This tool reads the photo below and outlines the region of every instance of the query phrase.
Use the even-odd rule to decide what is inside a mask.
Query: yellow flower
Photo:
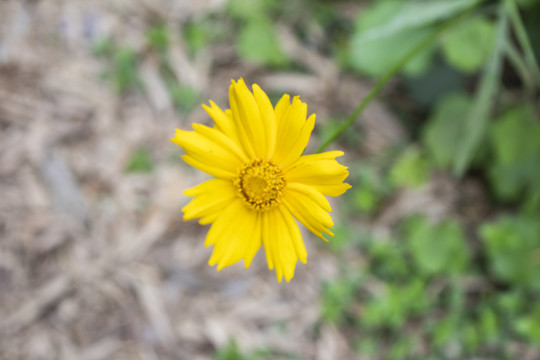
[[[320,154],[302,155],[314,126],[315,114],[307,118],[307,105],[295,96],[291,104],[289,95],[284,95],[274,109],[266,95],[257,84],[253,84],[253,94],[249,90],[242,79],[237,82],[232,81],[229,91],[230,109],[223,111],[210,100],[210,107],[202,105],[215,122],[215,127],[193,124],[194,131],[176,130],[175,137],[171,141],[182,147],[186,153],[183,157],[185,162],[215,177],[184,192],[188,197],[195,197],[183,209],[185,221],[200,218],[200,224],[211,224],[204,246],[214,246],[209,265],[217,265],[218,271],[243,259],[247,269],[260,247],[264,245],[269,270],[275,268],[278,281],[284,276],[288,282],[293,276],[297,259],[306,264],[307,254],[296,220],[325,241],[323,233],[333,236],[332,232],[333,222],[329,213],[332,210],[325,196],[337,196],[342,194],[351,186],[343,182],[348,175],[347,168],[339,164],[335,158],[344,154],[340,151],[331,151]]]

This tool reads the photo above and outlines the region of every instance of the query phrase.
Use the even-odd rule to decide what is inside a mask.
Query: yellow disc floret
[[[245,165],[240,171],[239,176],[233,181],[240,195],[246,204],[255,210],[262,211],[268,210],[273,208],[281,202],[282,195],[286,182],[281,169],[270,161],[264,160],[255,160]]]

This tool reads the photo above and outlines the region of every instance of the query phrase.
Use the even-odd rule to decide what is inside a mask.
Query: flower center
[[[245,165],[240,171],[239,176],[233,181],[245,203],[255,210],[262,211],[268,210],[273,208],[279,204],[282,193],[286,183],[285,179],[280,168],[271,162],[264,160],[255,160]]]

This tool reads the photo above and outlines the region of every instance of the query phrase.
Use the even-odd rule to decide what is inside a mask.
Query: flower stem
[[[353,112],[337,130],[318,147],[317,153],[322,152],[344,132],[351,126],[358,117],[371,102],[382,90],[389,81],[410,61],[436,41],[443,32],[459,23],[473,11],[483,0],[479,0],[474,2],[471,6],[452,17],[438,27],[423,40],[414,47],[406,54],[378,80],[372,89],[356,108]]]
[[[537,85],[540,85],[540,71],[537,60],[532,47],[524,25],[521,19],[515,0],[507,0],[505,4],[508,13],[518,40],[521,46],[524,53],[526,63],[535,77],[535,81]]]

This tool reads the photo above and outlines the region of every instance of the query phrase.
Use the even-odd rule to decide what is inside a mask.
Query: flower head
[[[185,221],[199,218],[200,224],[212,224],[208,233],[205,246],[214,246],[209,265],[217,265],[218,270],[243,260],[247,269],[260,247],[264,246],[269,269],[275,269],[278,282],[284,277],[288,281],[293,277],[297,259],[306,264],[307,254],[296,220],[325,241],[323,233],[333,236],[332,232],[333,222],[329,213],[332,210],[325,196],[337,196],[342,194],[351,186],[343,182],[348,175],[347,168],[339,164],[335,158],[344,154],[340,151],[332,151],[319,154],[303,155],[315,123],[315,114],[307,118],[307,105],[294,96],[291,104],[289,95],[284,95],[274,108],[267,96],[258,85],[254,84],[251,93],[242,79],[237,82],[232,81],[229,91],[230,108],[224,111],[211,101],[209,106],[202,105],[214,121],[214,128],[194,123],[194,131],[176,130],[175,137],[171,141],[182,147],[186,153],[182,158],[189,164],[215,177],[185,191],[185,195],[194,198],[183,209]]]

